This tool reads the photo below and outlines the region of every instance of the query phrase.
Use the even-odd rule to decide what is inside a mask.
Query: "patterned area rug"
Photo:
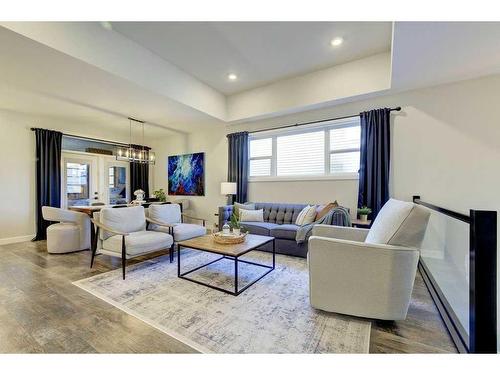
[[[168,255],[128,267],[125,282],[121,277],[121,270],[115,270],[75,282],[74,284],[99,298],[136,317],[201,352],[208,353],[368,353],[370,329],[370,323],[360,319],[316,310],[309,305],[308,276],[306,260],[277,254],[276,269],[238,296],[229,295],[177,277],[177,264],[168,262]],[[233,285],[234,261],[222,260],[188,275],[193,278],[228,288]],[[217,255],[182,249],[182,269],[187,270],[216,259]],[[240,263],[239,272],[240,289],[266,270],[256,266]],[[271,254],[253,251],[243,258],[261,263],[270,264]]]

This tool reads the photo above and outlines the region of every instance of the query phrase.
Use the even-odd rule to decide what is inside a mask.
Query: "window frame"
[[[330,150],[330,131],[334,129],[360,126],[360,120],[358,116],[354,116],[346,119],[329,121],[320,125],[306,126],[300,129],[295,128],[272,130],[259,133],[254,135],[250,134],[248,142],[250,151],[250,142],[255,140],[272,138],[272,152],[271,156],[259,157],[250,157],[250,152],[248,157],[249,165],[251,160],[266,159],[271,159],[271,174],[268,176],[249,176],[249,182],[297,181],[346,180],[358,180],[359,176],[358,172],[330,173],[330,155],[337,153],[360,152],[360,148],[353,148],[338,150]],[[277,137],[284,136],[324,131],[324,172],[320,174],[311,175],[277,176]]]

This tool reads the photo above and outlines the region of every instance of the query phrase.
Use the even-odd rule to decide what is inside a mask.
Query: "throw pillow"
[[[257,210],[248,210],[239,208],[239,218],[241,222],[264,222],[263,213],[263,209]]]
[[[314,222],[315,221],[316,213],[316,206],[312,206],[308,205],[308,206],[304,207],[297,217],[295,224],[301,226],[309,224]]]
[[[339,205],[337,201],[335,200],[334,202],[326,204],[327,205],[321,205],[316,208],[316,216],[315,221],[316,221],[322,218],[327,214],[333,209],[339,207]]]
[[[239,216],[239,211],[240,209],[251,210],[255,210],[255,203],[247,203],[243,204],[241,203],[235,202],[233,206],[233,213],[236,217],[237,219]]]

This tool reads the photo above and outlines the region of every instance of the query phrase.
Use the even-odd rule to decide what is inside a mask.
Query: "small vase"
[[[240,228],[233,228],[233,234],[237,236],[239,236],[241,233]]]
[[[367,217],[369,215],[360,215],[360,220],[363,221],[367,221],[368,220]]]

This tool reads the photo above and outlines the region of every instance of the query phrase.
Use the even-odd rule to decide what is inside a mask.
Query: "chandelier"
[[[128,161],[130,162],[146,164],[155,164],[155,153],[151,151],[149,147],[144,146],[144,128],[146,122],[129,117],[129,131],[130,129],[129,146],[121,146],[117,147],[116,152],[116,160]],[[136,145],[132,143],[132,122],[140,123],[142,127],[142,145]]]

